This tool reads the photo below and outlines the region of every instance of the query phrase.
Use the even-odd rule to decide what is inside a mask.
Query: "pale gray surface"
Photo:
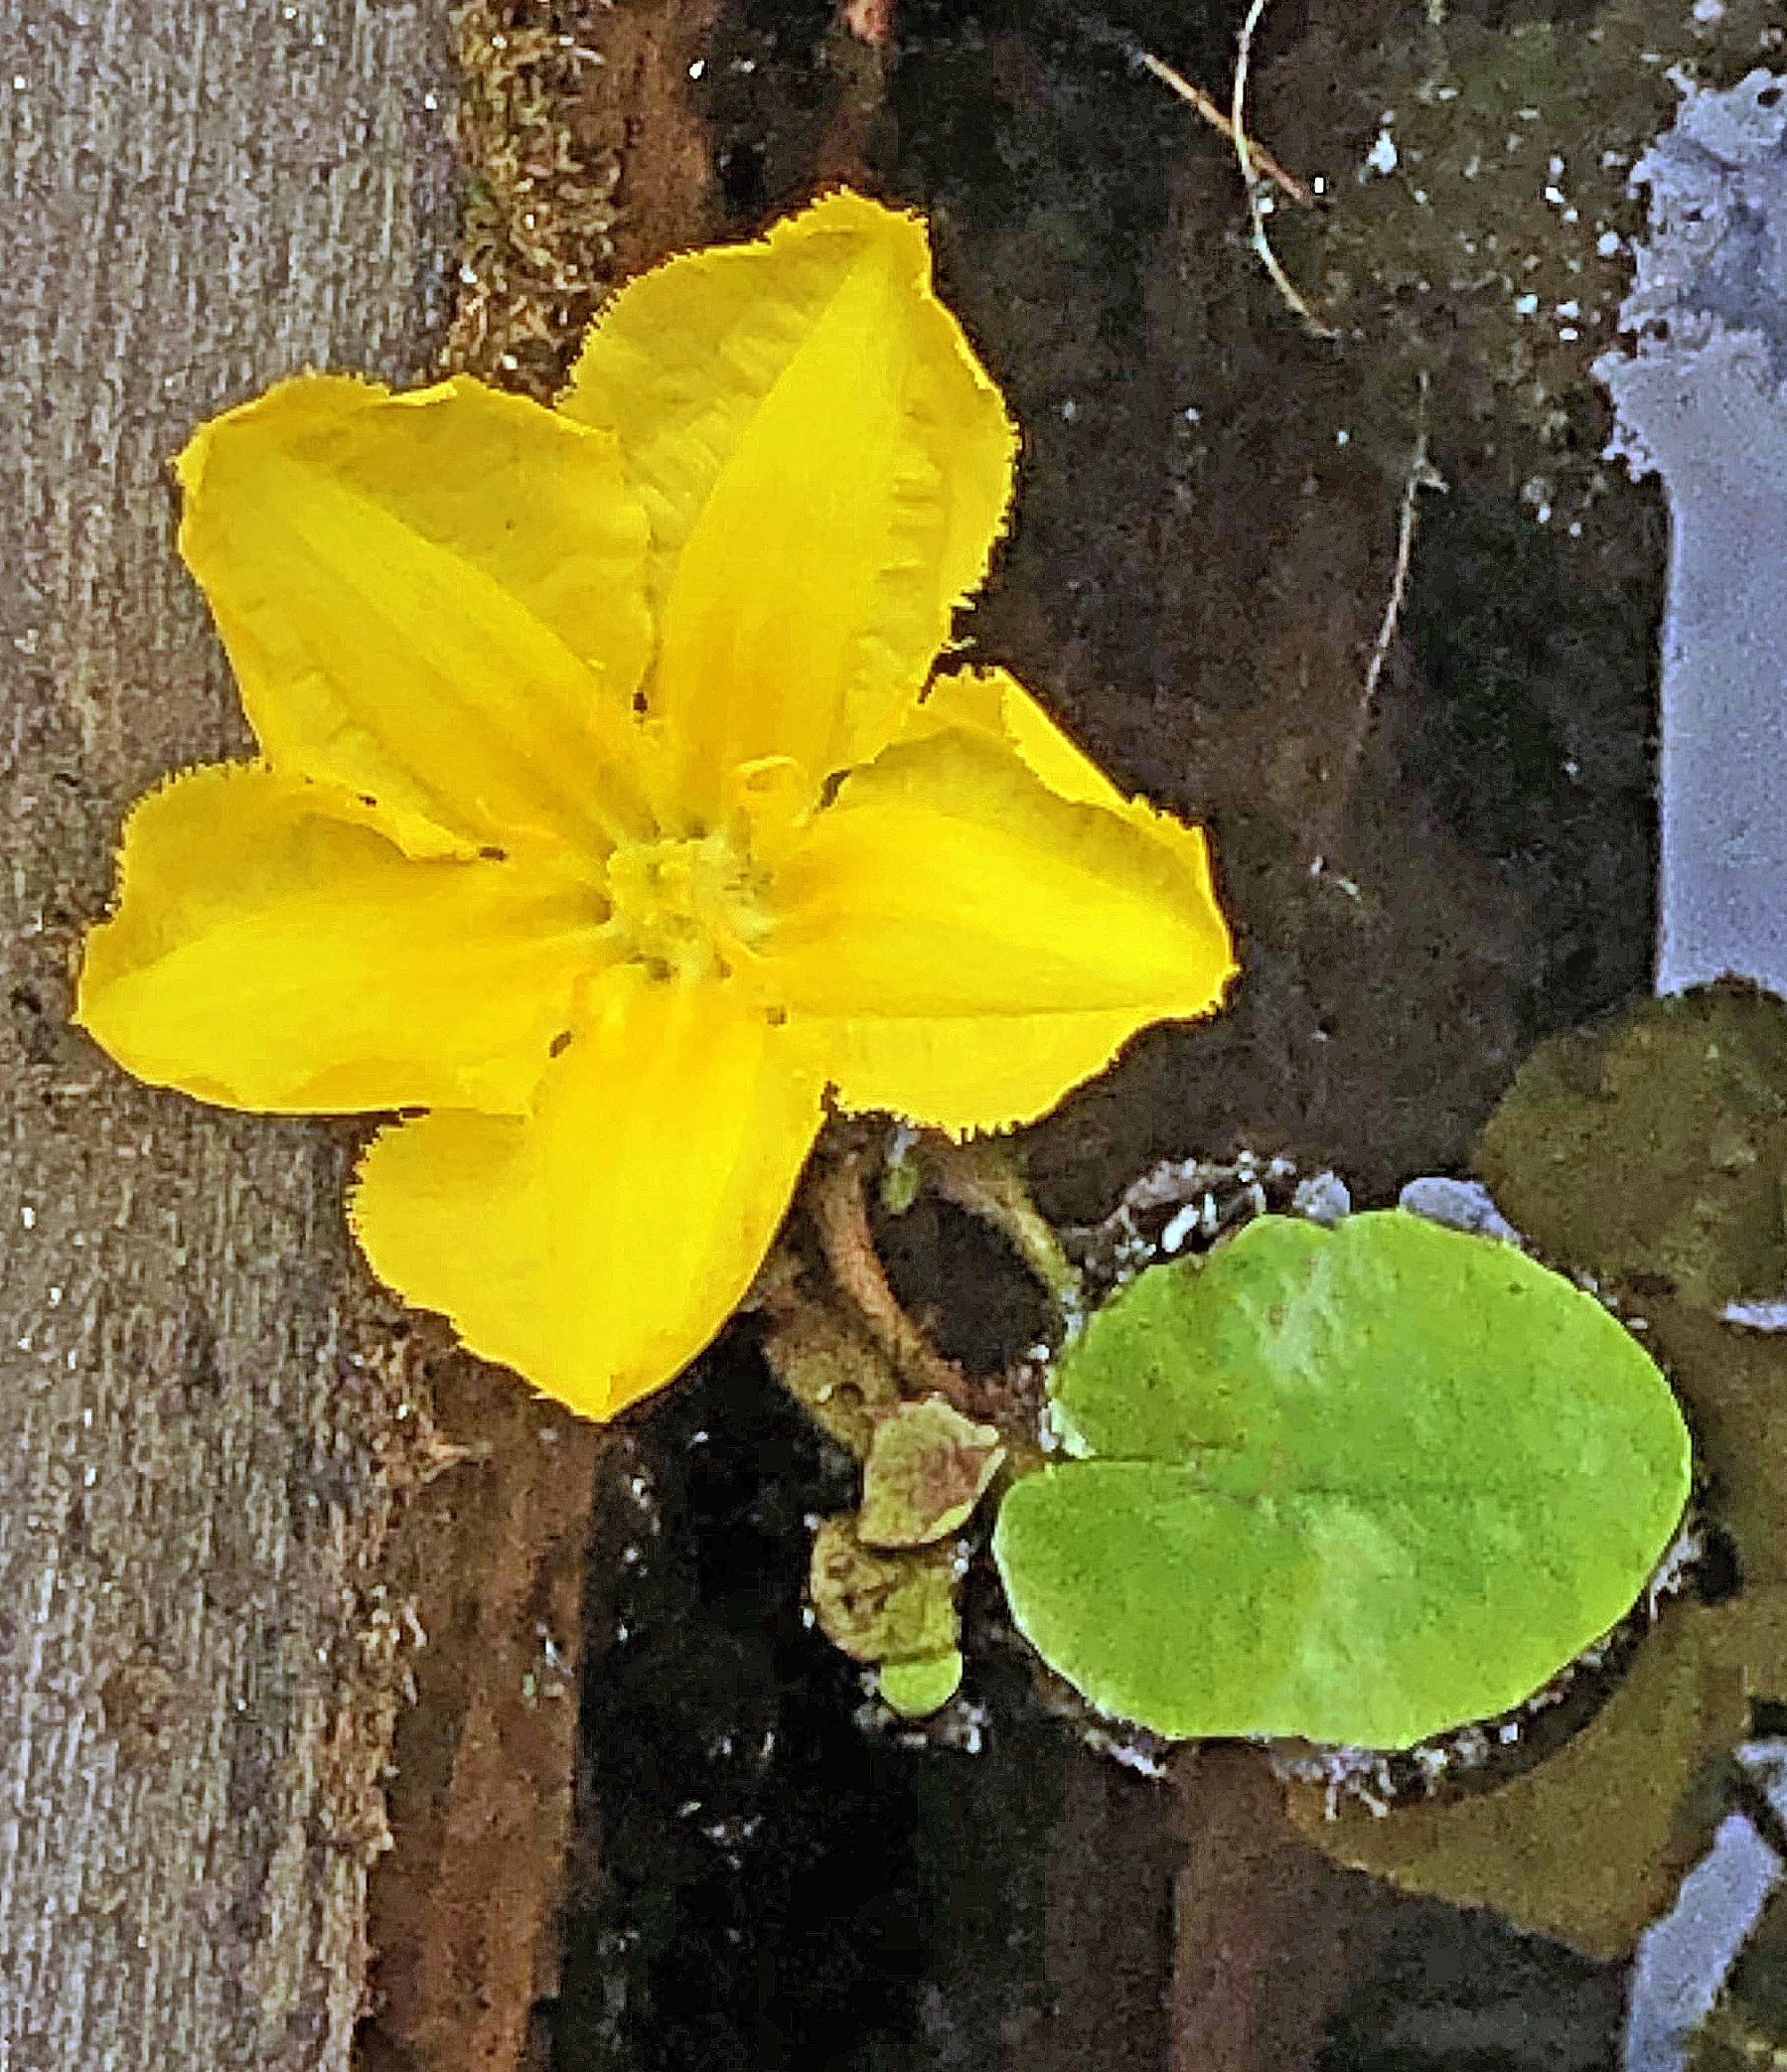
[[[1409,1181],[1400,1191],[1398,1207],[1452,1229],[1516,1244],[1520,1242],[1519,1232],[1502,1216],[1487,1188],[1478,1181],[1443,1175],[1426,1175]]]
[[[1671,559],[1663,645],[1658,991],[1665,994],[1731,972],[1787,994],[1787,93],[1760,70],[1728,92],[1689,92],[1674,124],[1640,159],[1632,179],[1650,189],[1651,241],[1639,249],[1637,284],[1621,311],[1621,326],[1637,335],[1636,357],[1609,356],[1596,365],[1620,414],[1616,452],[1663,477],[1672,510]]]
[[[1641,1937],[1633,1967],[1622,2055],[1622,2072],[1687,2072],[1694,2034],[1707,2017],[1781,1875],[1781,1864],[1747,1818],[1732,1813],[1719,1824],[1711,1850],[1682,1882],[1674,1908]],[[1779,1815],[1787,1818],[1787,1741],[1768,1739],[1740,1744],[1734,1754]]]
[[[174,556],[167,462],[198,418],[313,362],[406,376],[425,367],[440,325],[451,215],[445,0],[12,0],[0,10],[0,2071],[346,2066],[359,1978],[365,1847],[331,1735],[354,1695],[364,1620],[356,1577],[381,1533],[388,1501],[361,1440],[340,1431],[343,1293],[354,1285],[340,1209],[343,1147],[328,1127],[223,1115],[134,1087],[65,1024],[71,949],[109,886],[109,849],[123,805],[164,769],[240,749],[240,722],[201,604]]]

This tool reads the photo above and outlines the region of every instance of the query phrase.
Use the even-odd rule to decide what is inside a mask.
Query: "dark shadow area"
[[[1061,1815],[1063,1731],[1036,1708],[1026,1668],[1007,1650],[976,1661],[969,1688],[978,1714],[972,1749],[908,1746],[859,1725],[860,1673],[803,1620],[809,1514],[851,1502],[854,1471],[781,1393],[742,1334],[724,1344],[674,1392],[619,1432],[603,1469],[597,1516],[611,1535],[592,1562],[578,1845],[558,2000],[539,2010],[554,2072],[969,2072],[999,2063],[1001,2024],[1046,2015],[1043,1862]],[[1164,1959],[1165,1920],[1140,1940],[1151,1974]],[[1155,1914],[1171,1888],[1153,1877]]]
[[[1423,687],[1404,748],[1404,767],[1455,836],[1521,898],[1533,920],[1516,1016],[1520,1050],[1649,989],[1655,939],[1658,827],[1655,804],[1658,654],[1666,512],[1654,487],[1633,501],[1645,518],[1654,581],[1634,590],[1584,583],[1565,549],[1504,502],[1460,486],[1426,514],[1414,563],[1406,630]]]
[[[1623,2014],[1624,1966],[1597,1964],[1549,1939],[1520,1936],[1487,1912],[1467,1913],[1432,1902],[1409,1902],[1369,1973],[1352,1985],[1331,2023],[1319,2072],[1615,2072]]]

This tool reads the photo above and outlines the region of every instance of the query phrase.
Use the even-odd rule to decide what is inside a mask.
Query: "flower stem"
[[[975,1418],[985,1413],[978,1389],[963,1370],[936,1350],[904,1310],[889,1283],[873,1240],[859,1152],[852,1148],[844,1150],[818,1174],[811,1199],[814,1222],[826,1262],[836,1284],[854,1306],[876,1342],[907,1386],[916,1393],[937,1392],[964,1413]]]

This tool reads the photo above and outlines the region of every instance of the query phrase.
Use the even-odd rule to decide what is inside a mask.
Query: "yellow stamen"
[[[743,843],[724,831],[621,845],[607,861],[608,892],[614,908],[611,925],[627,959],[644,963],[655,976],[688,978],[723,976],[768,935],[771,923],[764,900],[765,880]]]

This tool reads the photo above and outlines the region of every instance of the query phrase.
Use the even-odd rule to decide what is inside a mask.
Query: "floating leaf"
[[[1735,980],[1720,980],[1551,1039],[1535,1049],[1481,1134],[1473,1159],[1506,1209],[1552,1258],[1590,1273],[1641,1310],[1649,1333],[1690,1414],[1718,1520],[1735,1539],[1746,1584],[1787,1581],[1787,1494],[1776,1466],[1787,1449],[1787,1337],[1721,1321],[1723,1304],[1787,1291],[1787,1222],[1782,1211],[1787,1162],[1787,1003]]]
[[[953,1546],[882,1554],[864,1547],[857,1540],[852,1517],[844,1516],[823,1520],[815,1536],[808,1588],[820,1630],[843,1652],[862,1662],[906,1661],[939,1655],[955,1648],[961,1628],[954,1598],[959,1578]]]
[[[955,1694],[961,1683],[964,1665],[960,1651],[953,1648],[946,1652],[910,1661],[882,1664],[878,1674],[879,1695],[892,1709],[909,1718],[923,1717],[940,1709]]]
[[[878,1420],[865,1468],[857,1529],[861,1542],[878,1547],[912,1547],[938,1540],[965,1523],[1003,1458],[1003,1447],[995,1427],[974,1423],[939,1397],[920,1402],[904,1403]]]
[[[1150,1268],[1100,1313],[1057,1372],[1054,1410],[1079,1458],[1018,1481],[1002,1504],[993,1546],[1016,1621],[1047,1662],[1103,1709],[1176,1736],[1271,1734],[1393,1748],[1519,1704],[1627,1610],[1675,1530],[1689,1489],[1689,1435],[1667,1385],[1640,1345],[1591,1298],[1510,1247],[1393,1211],[1350,1217],[1329,1231],[1296,1218],[1262,1217],[1205,1259]]]
[[[1736,980],[1722,980],[1680,995],[1646,1001],[1608,1020],[1550,1039],[1530,1055],[1480,1136],[1473,1161],[1509,1217],[1549,1254],[1607,1279],[1620,1279],[1714,1309],[1733,1299],[1774,1297],[1787,1288],[1787,1221],[1783,1214],[1783,1180],[1787,1173],[1787,1003]]]

